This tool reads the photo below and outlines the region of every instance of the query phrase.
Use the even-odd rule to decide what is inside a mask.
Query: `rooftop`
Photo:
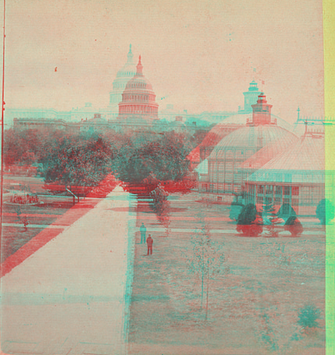
[[[308,182],[313,183],[320,183],[324,182],[325,154],[325,145],[324,135],[307,134],[301,138],[294,144],[289,147],[276,157],[272,159],[261,168],[249,177],[248,181],[281,182],[300,182],[304,183]]]
[[[259,150],[271,142],[276,141],[284,147],[287,147],[288,142],[292,139],[295,135],[281,127],[274,125],[260,125],[258,126],[247,126],[234,131],[222,139],[217,145],[211,154],[209,159],[223,159],[225,150],[234,148],[253,149]]]

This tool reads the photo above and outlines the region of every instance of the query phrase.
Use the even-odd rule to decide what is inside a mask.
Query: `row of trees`
[[[278,235],[274,227],[279,224],[285,223],[285,229],[290,231],[293,236],[298,236],[303,232],[303,228],[293,208],[289,205],[283,205],[276,214],[273,203],[269,202],[263,205],[259,212],[254,204],[248,204],[240,208],[237,219],[237,231],[250,236],[257,236],[263,232],[263,226],[265,226],[269,235],[274,237]],[[316,210],[316,215],[322,224],[328,224],[335,216],[335,210],[333,204],[327,199],[322,199],[319,203]],[[235,212],[231,213],[231,217],[235,216]],[[236,206],[232,206],[233,211]],[[287,212],[284,215],[283,211]]]
[[[119,151],[118,158],[115,163],[115,170],[119,178],[123,181],[133,183],[139,183],[150,177],[159,181],[170,180],[180,180],[185,176],[189,168],[189,161],[185,158],[193,148],[191,141],[187,136],[173,132],[167,132],[155,136],[141,135],[138,140],[129,144],[123,146]]]
[[[145,183],[149,180],[153,181],[156,187],[162,180],[179,181],[189,172],[189,163],[186,157],[189,153],[201,140],[205,131],[201,130],[192,135],[186,133],[178,134],[173,131],[160,133],[152,132],[129,132],[125,134],[108,131],[104,135],[66,132],[62,130],[25,130],[21,131],[11,129],[6,131],[4,151],[5,166],[22,165],[37,166],[40,174],[44,178],[46,183],[57,183],[63,186],[76,186],[91,187],[95,186],[107,175],[111,172],[122,181],[135,184]]]
[[[254,204],[248,204],[242,207],[237,218],[237,225],[236,230],[246,235],[253,236],[257,236],[263,232],[263,226],[265,226],[269,235],[275,238],[278,234],[275,229],[275,226],[285,222],[285,229],[291,232],[292,236],[298,236],[303,232],[303,228],[294,210],[290,205],[284,206],[284,205],[279,209],[278,213],[276,213],[272,203],[268,202],[263,205],[259,212]],[[335,216],[335,209],[332,203],[327,199],[322,199],[319,203],[316,210],[316,215],[322,224],[328,224]],[[284,217],[283,212],[285,209],[285,221],[280,217]]]
[[[164,139],[169,140],[175,135],[179,136],[173,131],[168,131],[159,133],[152,131],[139,132],[129,131],[125,133],[118,133],[113,130],[109,130],[101,134],[94,132],[71,132],[63,130],[51,129],[46,128],[44,129],[29,129],[25,130],[9,129],[5,131],[4,160],[6,166],[17,165],[29,165],[35,163],[39,163],[45,159],[52,151],[56,150],[60,147],[67,141],[71,141],[75,143],[79,141],[83,142],[89,139],[96,139],[100,137],[108,142],[113,147],[119,148],[129,146],[138,148],[149,142],[160,141],[163,137],[162,144],[164,144]],[[181,136],[186,149],[192,149],[201,143],[208,131],[209,127],[200,127],[193,133],[185,132],[178,135]]]
[[[115,151],[100,137],[97,139],[91,139],[84,141],[79,141],[74,144],[70,142],[61,147],[60,151],[52,151],[50,155],[44,161],[40,169],[40,171],[44,177],[46,183],[58,182],[71,188],[72,186],[91,187],[98,185],[100,181],[112,171],[112,162],[115,157]]]

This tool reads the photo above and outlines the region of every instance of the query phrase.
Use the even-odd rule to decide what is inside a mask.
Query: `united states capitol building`
[[[102,132],[108,129],[121,130],[128,127],[150,126],[151,129],[155,128],[160,129],[168,128],[177,130],[182,130],[185,126],[185,121],[189,116],[186,111],[180,112],[173,109],[173,105],[169,105],[159,111],[159,106],[152,86],[143,73],[143,67],[140,57],[136,66],[131,46],[130,45],[126,63],[118,72],[112,84],[112,89],[109,94],[109,101],[104,108],[95,108],[88,102],[82,107],[74,108],[70,111],[61,111],[53,109],[27,108],[6,108],[6,128],[27,129],[52,128],[59,129],[66,129],[69,131],[91,131]]]
[[[147,126],[159,130],[170,129],[181,131],[188,125],[188,129],[196,126],[199,121],[211,124],[220,122],[224,119],[233,115],[250,111],[253,97],[257,97],[259,93],[256,82],[251,82],[248,92],[244,93],[244,108],[240,107],[238,112],[204,112],[200,114],[190,114],[185,110],[177,111],[172,104],[162,106],[158,104],[153,87],[144,75],[142,63],[135,61],[130,44],[125,64],[118,72],[113,82],[106,107],[100,108],[93,107],[92,103],[88,102],[82,107],[78,107],[68,111],[56,110],[52,108],[13,108],[7,107],[5,112],[6,128],[27,129],[49,128],[60,129],[66,129],[70,131],[89,131],[102,132],[108,129],[121,130],[126,127]]]
[[[130,45],[125,64],[118,72],[113,82],[109,97],[109,103],[106,103],[106,107],[97,109],[88,102],[82,107],[78,107],[68,111],[61,111],[53,109],[27,108],[6,108],[5,114],[6,124],[6,129],[13,127],[17,129],[34,129],[43,128],[66,129],[70,131],[85,131],[104,132],[107,128],[119,131],[129,128],[147,127],[151,129],[183,131],[185,129],[195,128],[198,122],[206,122],[210,124],[226,123],[235,124],[244,123],[245,117],[252,112],[252,104],[255,104],[260,93],[257,84],[254,80],[250,83],[248,90],[244,92],[244,107],[240,106],[236,112],[223,111],[219,112],[204,112],[200,114],[192,114],[185,111],[175,111],[172,104],[164,106],[158,104],[153,87],[144,74],[141,56],[136,63]],[[303,131],[304,118],[299,117],[299,108],[295,128],[282,119],[286,129],[291,130]]]

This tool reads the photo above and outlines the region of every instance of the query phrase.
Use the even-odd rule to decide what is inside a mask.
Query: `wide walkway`
[[[2,332],[1,336],[2,352],[6,354],[46,354],[76,354],[125,354],[128,322],[128,310],[132,276],[134,226],[136,222],[136,216],[131,216],[131,212],[126,212],[131,202],[130,195],[123,191],[121,187],[117,188],[86,214],[2,278]]]

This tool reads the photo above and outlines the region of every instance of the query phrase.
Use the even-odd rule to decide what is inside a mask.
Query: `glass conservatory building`
[[[325,198],[331,198],[333,193],[334,179],[334,172],[325,172],[324,161],[325,148],[324,147],[325,141],[323,132],[307,132],[299,141],[271,160],[258,170],[249,176],[246,183],[247,197],[246,203],[254,203],[259,206],[265,203],[273,203],[277,212],[282,205],[290,204],[298,215],[315,215],[315,211],[320,201]],[[327,179],[327,190],[325,190],[325,182]]]

